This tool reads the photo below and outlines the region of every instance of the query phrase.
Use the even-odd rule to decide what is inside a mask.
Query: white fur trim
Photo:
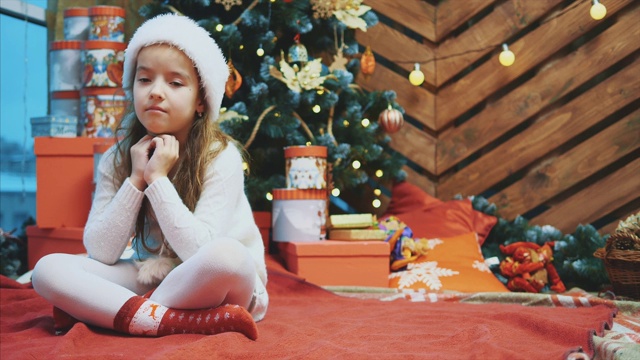
[[[138,272],[137,279],[141,284],[150,285],[158,285],[179,263],[179,259],[160,256],[149,258],[143,261],[134,261],[139,270]]]
[[[150,45],[166,43],[175,46],[186,54],[193,62],[200,76],[205,93],[208,111],[214,121],[218,118],[221,104],[224,97],[225,85],[229,75],[229,69],[223,54],[219,47],[207,31],[189,17],[172,14],[163,14],[146,21],[138,28],[131,39],[125,52],[123,79],[123,86],[130,99],[135,73],[138,53],[143,48]]]

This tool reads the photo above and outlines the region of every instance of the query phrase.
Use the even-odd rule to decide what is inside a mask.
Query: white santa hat
[[[187,55],[192,61],[201,79],[201,84],[204,89],[207,106],[212,119],[217,119],[224,94],[226,81],[229,75],[229,69],[222,52],[219,47],[207,31],[189,17],[172,14],[163,14],[146,21],[137,29],[129,43],[125,53],[123,77],[123,85],[130,99],[136,69],[137,57],[142,48],[156,44],[171,44]]]

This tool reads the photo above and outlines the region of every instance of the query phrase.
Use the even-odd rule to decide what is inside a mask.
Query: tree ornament
[[[294,38],[294,45],[291,46],[288,51],[288,63],[305,63],[309,61],[308,53],[306,47],[300,43],[300,36],[298,33]]]
[[[361,58],[361,70],[362,74],[367,76],[373,74],[376,64],[375,58],[373,53],[371,50],[370,46],[367,45],[366,49]]]
[[[340,48],[337,51],[336,55],[333,56],[334,60],[332,64],[330,66],[328,70],[332,72],[338,70],[346,71],[346,64],[348,63],[348,59],[344,57],[343,50],[344,49]]]
[[[370,10],[371,10],[371,7],[361,4],[363,0],[334,0],[335,4],[335,10],[333,14],[336,18],[348,27],[352,29],[359,29],[365,32],[367,31],[367,25],[364,19],[360,17]]]
[[[317,18],[327,19],[333,16],[335,0],[311,0],[310,2],[312,6],[313,16],[314,18],[319,19]]]
[[[383,130],[388,133],[392,134],[398,131],[403,125],[404,121],[402,113],[399,110],[392,108],[390,104],[389,107],[380,113],[378,121]]]
[[[337,70],[346,71],[346,66],[348,62],[348,59],[344,57],[343,51],[346,46],[344,42],[344,30],[342,31],[341,36],[341,45],[338,45],[337,29],[334,25],[334,40],[336,53],[333,57],[334,59],[333,63],[329,67],[329,71],[333,72]]]
[[[232,98],[233,96],[242,85],[243,79],[241,75],[235,67],[229,58],[228,68],[229,66],[229,76],[225,86],[225,94],[228,98]]]
[[[270,75],[286,84],[289,89],[300,94],[304,90],[323,89],[323,84],[327,77],[332,76],[333,75],[324,76],[320,76],[322,69],[321,57],[305,64],[301,69],[296,65],[292,66],[285,61],[284,60],[284,54],[281,54],[280,69],[278,69],[271,65],[269,69]]]
[[[228,110],[225,108],[221,108],[219,117],[217,118],[216,122],[220,123],[231,120],[247,121],[250,118],[246,115],[241,114],[233,110]]]
[[[228,11],[230,10],[232,6],[238,5],[242,5],[242,0],[215,0],[215,3],[220,4],[221,4],[224,6],[226,11]]]

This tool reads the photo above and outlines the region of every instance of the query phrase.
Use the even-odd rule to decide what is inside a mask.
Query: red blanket
[[[77,323],[65,336],[53,336],[53,322],[50,305],[27,285],[22,285],[5,277],[1,277],[0,359],[50,359],[54,358],[85,359],[141,358],[160,359],[241,358],[253,359],[279,358],[368,358],[489,359],[562,359],[572,351],[581,348],[589,355],[593,355],[592,334],[602,335],[605,325],[610,327],[615,310],[605,306],[574,308],[531,307],[509,304],[415,303],[400,299],[389,302],[341,297],[298,278],[270,261],[268,290],[272,299],[266,319],[258,323],[259,336],[257,341],[252,341],[237,333],[226,333],[212,336],[196,335],[176,335],[159,338],[142,338],[123,335]]]

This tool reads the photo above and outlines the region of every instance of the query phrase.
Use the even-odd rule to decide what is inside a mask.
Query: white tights
[[[35,291],[57,307],[83,322],[112,330],[114,317],[126,301],[136,295],[142,295],[151,290],[152,286],[138,283],[136,279],[138,270],[132,260],[121,260],[113,265],[107,265],[100,262],[83,256],[64,254],[52,254],[44,257],[36,264],[32,276],[32,283]],[[247,249],[237,241],[228,239],[221,239],[209,243],[200,248],[197,253],[176,267],[158,286],[150,298],[160,304],[175,309],[201,309],[215,307],[227,303],[240,305],[246,308],[250,305],[257,279],[255,267]]]

